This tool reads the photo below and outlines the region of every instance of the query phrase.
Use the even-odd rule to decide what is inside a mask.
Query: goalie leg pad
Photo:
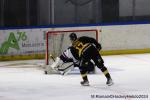
[[[74,67],[73,65],[71,65],[67,67],[63,71],[62,70],[60,71],[61,75],[67,75]],[[62,71],[62,72],[61,72]]]
[[[48,65],[47,65],[44,72],[46,74],[60,74],[60,72],[52,68]]]
[[[57,69],[61,64],[62,66],[63,62],[58,56],[55,61],[55,63],[54,61],[50,67],[54,69],[56,68]]]

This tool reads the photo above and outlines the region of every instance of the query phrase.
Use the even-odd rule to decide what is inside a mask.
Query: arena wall
[[[134,24],[130,25],[111,25],[97,26],[99,25],[91,26],[71,27],[66,27],[46,28],[29,28],[23,29],[19,28],[15,29],[0,29],[0,60],[7,60],[26,59],[33,59],[44,58],[45,54],[45,35],[46,31],[57,30],[68,30],[87,29],[96,29],[100,32],[99,33],[98,41],[102,44],[102,48],[103,48],[101,53],[104,55],[116,54],[120,54],[139,53],[150,53],[150,35],[149,31],[150,27],[150,24]]]

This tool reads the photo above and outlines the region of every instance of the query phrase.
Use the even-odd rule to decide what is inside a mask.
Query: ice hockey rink
[[[81,77],[79,74],[71,74],[71,73],[65,76],[59,75],[45,75],[43,71],[39,66],[41,64],[45,62],[41,60],[12,61],[2,62],[1,60],[0,65],[0,100],[150,100],[150,54],[146,53],[148,54],[138,54],[124,55],[102,56],[109,71],[112,76],[114,83],[114,85],[110,86],[106,86],[106,79],[99,69],[97,72],[99,74],[92,74],[88,75],[90,83],[90,86],[82,86],[80,85]]]

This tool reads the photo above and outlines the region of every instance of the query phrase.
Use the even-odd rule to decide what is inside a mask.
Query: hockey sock
[[[106,67],[104,66],[101,68],[100,68],[103,73],[106,77],[108,79],[112,78],[111,77]]]
[[[89,72],[80,72],[83,80],[86,81],[88,81],[87,74]]]

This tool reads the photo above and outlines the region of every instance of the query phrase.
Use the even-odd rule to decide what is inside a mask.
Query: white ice
[[[22,61],[14,61],[0,62],[0,100],[150,100],[150,54],[140,54],[136,55],[134,54],[132,55],[121,55],[107,56],[103,56],[103,58],[108,69],[110,73],[115,84],[112,86],[107,86],[106,83],[106,79],[99,69],[98,71],[97,69],[98,74],[93,74],[88,75],[89,80],[90,82],[90,86],[85,86],[85,87],[80,85],[80,81],[82,80],[80,75],[74,74],[70,74],[65,76],[57,75],[46,75],[44,74],[42,69],[36,66],[37,63],[41,63],[44,62],[40,60]],[[128,95],[133,95],[139,97],[146,96],[146,98],[126,98],[120,97],[119,99],[119,96],[126,96]],[[34,63],[33,65],[20,65],[15,63],[21,63],[19,62],[25,63],[23,62]],[[103,96],[109,96],[111,97],[106,98],[102,97]],[[118,98],[112,97],[112,96],[116,96],[114,95],[118,96]]]

